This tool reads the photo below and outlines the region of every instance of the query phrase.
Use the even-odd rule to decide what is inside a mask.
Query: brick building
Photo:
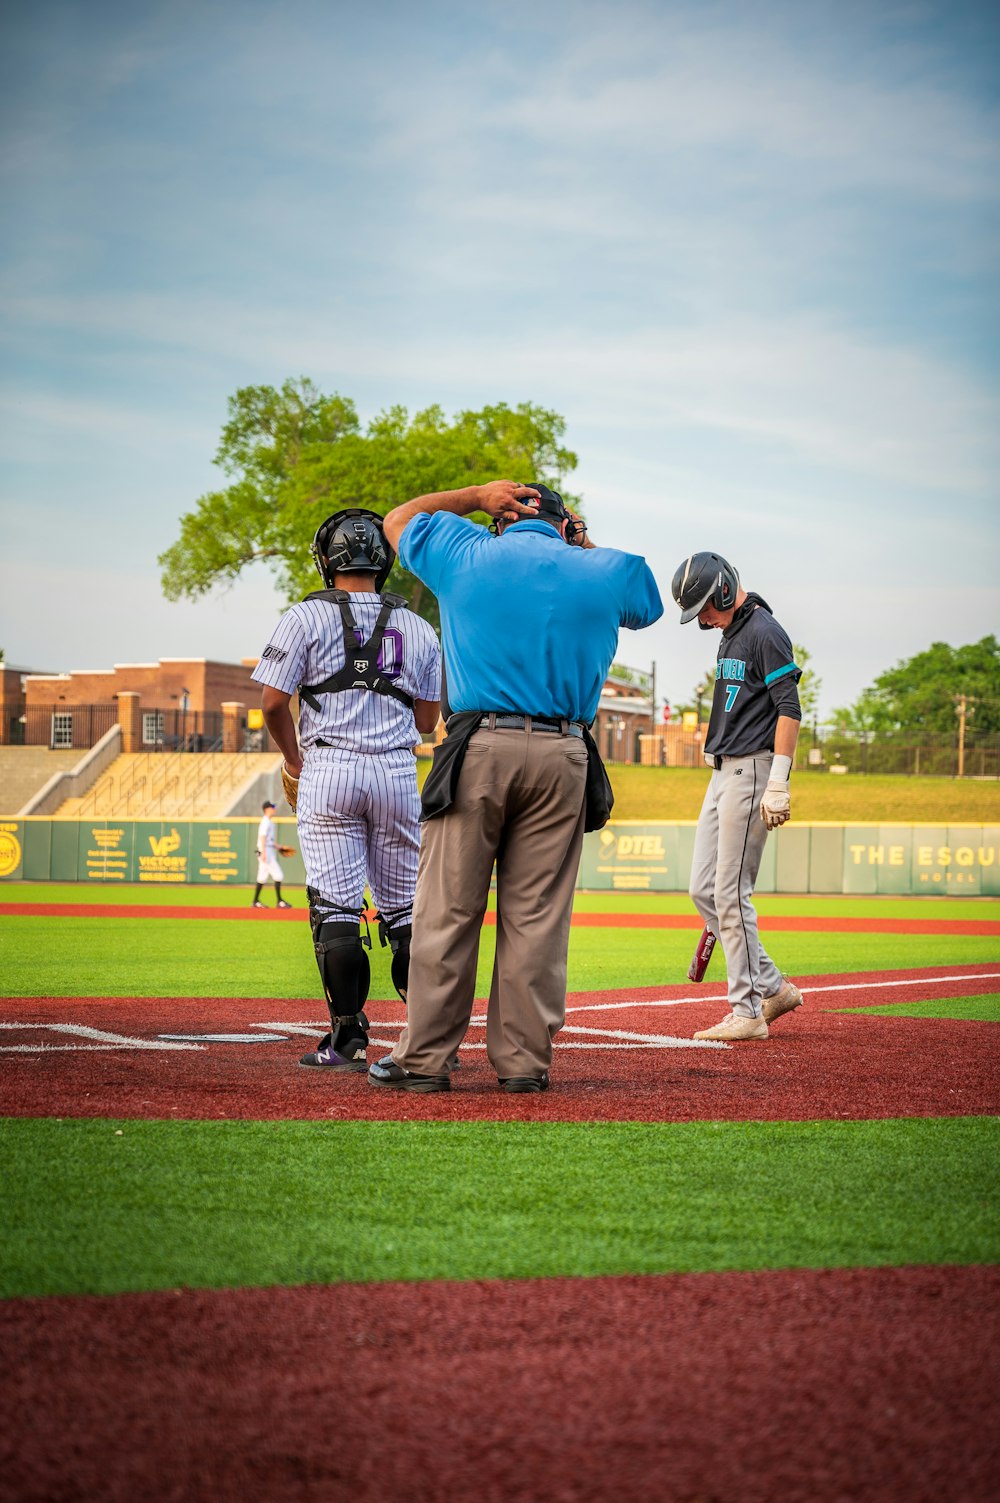
[[[200,658],[164,658],[155,663],[118,664],[108,669],[78,670],[57,674],[27,673],[23,679],[23,701],[20,718],[25,744],[83,748],[94,744],[113,724],[135,721],[137,749],[170,746],[209,750],[222,736],[223,706],[242,706],[243,712],[259,705],[259,689],[249,677],[258,658],[245,659],[239,664],[220,663]]]
[[[20,744],[24,739],[25,684],[28,676],[39,673],[43,670],[22,667],[0,661],[0,745]]]

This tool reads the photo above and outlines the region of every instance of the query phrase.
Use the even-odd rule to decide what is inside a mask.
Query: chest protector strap
[[[310,593],[305,599],[326,601],[339,607],[342,622],[345,660],[344,667],[317,685],[299,685],[298,694],[316,713],[321,711],[318,694],[337,693],[353,689],[365,689],[392,697],[409,708],[413,708],[413,698],[394,685],[379,669],[378,660],[386,627],[392,610],[406,605],[403,597],[389,593],[380,594],[381,606],[370,640],[363,642],[350,609],[350,595],[348,591],[329,589]]]

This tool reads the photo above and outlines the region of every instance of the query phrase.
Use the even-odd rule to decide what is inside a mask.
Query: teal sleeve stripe
[[[764,680],[765,686],[769,686],[773,682],[793,672],[797,672],[798,668],[794,661],[766,675]]]

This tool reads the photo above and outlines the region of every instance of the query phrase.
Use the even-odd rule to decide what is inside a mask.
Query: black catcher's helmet
[[[346,508],[332,515],[317,529],[311,548],[312,557],[327,588],[334,588],[334,576],[338,573],[369,572],[376,575],[374,589],[381,592],[397,555],[385,539],[382,517],[366,508]]]
[[[710,602],[717,611],[726,611],[734,606],[740,586],[739,576],[734,568],[720,555],[710,552],[697,552],[678,567],[672,581],[672,595],[681,610],[681,623],[685,624],[698,616],[701,610]]]

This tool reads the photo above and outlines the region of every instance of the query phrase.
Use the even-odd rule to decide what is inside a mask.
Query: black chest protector
[[[385,631],[391,612],[406,605],[405,598],[386,592],[380,595],[381,606],[370,640],[363,642],[350,609],[350,592],[334,589],[311,592],[306,600],[322,600],[339,607],[342,622],[345,662],[344,667],[320,683],[299,686],[297,694],[317,712],[321,712],[318,694],[337,693],[353,689],[365,689],[392,697],[412,709],[413,698],[394,685],[379,669],[378,661]]]

